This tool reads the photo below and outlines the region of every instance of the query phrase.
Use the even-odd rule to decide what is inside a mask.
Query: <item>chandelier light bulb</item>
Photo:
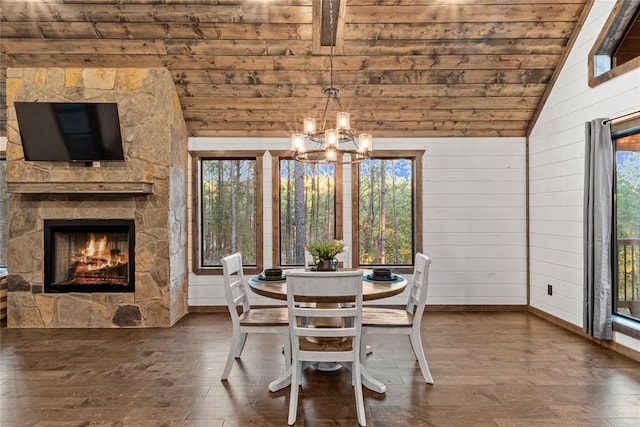
[[[292,135],[291,144],[291,150],[295,152],[305,152],[304,135],[302,134],[294,134]]]
[[[337,153],[335,148],[332,147],[327,149],[327,159],[330,161],[336,161],[337,159]]]
[[[350,127],[350,114],[347,112],[341,112],[337,113],[337,128],[340,129],[349,129]]]
[[[312,134],[316,133],[316,122],[315,118],[311,118],[309,117],[304,119],[304,133],[308,135],[312,135]]]
[[[325,132],[325,147],[327,150],[334,147],[337,147],[338,143],[338,133],[337,129],[327,129]]]
[[[372,149],[372,134],[363,133],[358,136],[358,141],[359,151],[365,153],[369,153]]]

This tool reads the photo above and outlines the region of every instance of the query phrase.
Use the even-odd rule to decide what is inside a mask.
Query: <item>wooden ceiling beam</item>
[[[333,54],[340,55],[344,52],[344,31],[346,7],[346,0],[318,0],[313,2],[312,9],[312,50],[314,55],[327,55],[331,53],[333,47]]]

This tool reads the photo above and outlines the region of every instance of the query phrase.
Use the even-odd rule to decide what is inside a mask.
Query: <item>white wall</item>
[[[634,70],[593,88],[588,88],[588,53],[602,28],[615,2],[611,0],[600,0],[595,2],[575,45],[565,64],[529,139],[530,171],[530,220],[531,306],[576,325],[582,326],[583,288],[583,220],[584,154],[585,122],[602,117],[614,118],[640,109],[640,70]],[[553,285],[553,296],[547,296],[547,284]],[[640,350],[640,342],[635,341],[635,348]]]
[[[374,139],[374,149],[388,149],[425,150],[423,161],[423,251],[432,258],[428,304],[526,304],[525,215],[525,138],[466,138],[408,139]],[[190,138],[189,152],[230,149],[235,150],[247,149],[284,150],[289,148],[289,139],[213,138]],[[226,306],[221,276],[197,276],[192,273],[189,278],[189,306]],[[271,251],[272,247],[271,192],[271,157],[267,154],[264,158],[264,206],[265,232],[264,241],[265,267],[272,266]],[[344,172],[344,239],[349,245],[352,237],[351,222],[351,194],[350,170]],[[254,303],[261,304],[275,303],[267,299],[254,296]],[[383,301],[390,304],[397,304],[405,298],[399,296]]]

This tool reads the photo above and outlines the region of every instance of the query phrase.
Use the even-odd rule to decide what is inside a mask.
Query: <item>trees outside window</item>
[[[357,252],[357,259],[360,266],[378,266],[411,267],[415,254],[421,247],[421,231],[422,227],[420,178],[422,151],[393,153],[376,152],[375,157],[354,167],[354,218],[353,229],[358,231],[354,234],[354,245]]]
[[[7,267],[7,256],[8,234],[7,205],[8,196],[6,184],[6,159],[0,157],[0,267]]]
[[[197,191],[198,196],[197,233],[198,250],[197,263],[194,269],[198,273],[214,272],[221,275],[221,257],[241,251],[244,264],[252,271],[260,271],[262,262],[262,154],[249,157],[243,157],[229,153],[210,153],[197,159]]]
[[[279,259],[279,264],[283,266],[304,265],[304,255],[305,245],[316,240],[332,239],[341,237],[337,226],[343,208],[338,207],[337,186],[337,165],[314,165],[297,162],[290,158],[278,157],[274,175],[274,193],[278,195],[278,216],[273,221],[278,223],[279,233],[274,233],[274,240],[276,237],[278,250],[274,259]]]
[[[616,167],[614,204],[615,236],[615,249],[613,253],[617,255],[614,260],[614,297],[614,313],[635,318],[640,321],[640,133],[616,139],[615,143],[616,151]]]

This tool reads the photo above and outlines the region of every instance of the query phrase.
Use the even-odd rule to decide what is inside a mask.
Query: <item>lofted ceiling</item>
[[[241,136],[286,137],[302,128],[302,118],[310,114],[320,118],[325,101],[322,89],[329,86],[330,47],[321,45],[321,35],[327,32],[320,0],[3,0],[0,15],[0,76],[3,98],[7,67],[167,67],[173,75],[190,136]],[[581,25],[589,0],[343,0],[332,0],[337,13],[333,61],[335,86],[339,89],[342,106],[352,114],[352,125],[377,137],[514,136],[525,136],[541,105],[576,31]],[[0,110],[0,134],[6,135],[6,101]]]

